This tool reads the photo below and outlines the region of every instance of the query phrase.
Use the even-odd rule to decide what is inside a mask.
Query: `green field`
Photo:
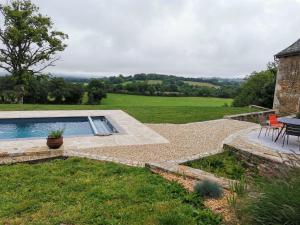
[[[42,224],[74,224],[78,225],[85,224],[127,224],[138,225],[143,224],[147,225],[182,224],[192,224],[215,225],[220,224],[220,218],[212,214],[209,210],[205,209],[201,198],[187,192],[178,184],[174,182],[169,182],[160,176],[152,173],[145,168],[136,168],[112,163],[108,163],[85,159],[70,158],[65,160],[57,160],[36,164],[20,164],[1,166],[0,175],[0,224],[17,224],[21,225]]]
[[[161,84],[164,82],[161,80],[147,80],[147,83],[150,84]]]
[[[109,106],[116,107],[114,106],[127,107],[137,106],[142,107],[163,107],[161,106],[167,107],[190,106],[213,107],[219,107],[225,104],[229,104],[228,105],[232,103],[232,99],[227,99],[207,97],[171,97],[149,96],[134,95],[116,94],[108,94],[108,97],[102,101],[102,106]]]
[[[157,84],[161,84],[164,82],[161,80],[135,80],[135,82],[147,82],[147,84],[153,84],[151,85]],[[124,85],[129,84],[134,82],[132,81],[125,81],[127,82],[123,82],[122,85]]]
[[[253,111],[254,109],[233,107],[225,107],[224,104],[230,105],[232,101],[231,99],[227,99],[206,97],[167,97],[145,96],[132,95],[114,94],[108,94],[107,98],[103,100],[101,105],[42,105],[26,104],[22,105],[16,104],[0,104],[0,110],[85,110],[92,109],[90,110],[103,109],[122,109],[142,122],[147,123],[184,123],[209,120],[221,118],[225,115],[228,115],[242,113]]]
[[[209,83],[203,82],[186,81],[183,82],[186,83],[192,86],[206,87],[210,87],[219,88],[219,86]]]
[[[210,84],[212,83],[203,82],[187,81],[183,81],[183,82],[192,86],[205,87],[210,87],[219,88],[219,86],[218,85]],[[148,84],[161,84],[164,82],[161,80],[145,80]],[[129,81],[122,83],[124,85],[130,83],[132,83],[132,81]],[[144,82],[144,80],[139,80],[141,81],[137,80],[135,81],[138,82]]]

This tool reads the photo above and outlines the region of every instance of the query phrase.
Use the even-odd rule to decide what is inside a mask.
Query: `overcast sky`
[[[32,0],[39,6],[42,13],[52,17],[56,28],[69,35],[68,48],[61,54],[61,59],[52,70],[56,72],[71,73],[83,73],[99,75],[132,74],[143,72],[147,73],[151,72],[189,76],[216,76],[232,78],[245,76],[253,71],[264,69],[267,62],[273,60],[273,55],[294,42],[300,38],[300,0],[160,0]]]

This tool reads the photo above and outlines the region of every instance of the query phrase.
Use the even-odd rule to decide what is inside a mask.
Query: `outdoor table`
[[[292,118],[280,117],[282,118],[278,118],[278,120],[279,122],[284,124],[284,126],[282,127],[275,140],[275,142],[277,141],[286,125],[287,124],[295,125],[299,125],[300,127],[300,119]]]

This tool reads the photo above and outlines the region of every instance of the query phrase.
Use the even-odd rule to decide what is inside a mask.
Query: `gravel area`
[[[234,196],[234,193],[224,189],[223,191],[224,191],[222,198],[217,199],[211,198],[204,198],[204,204],[207,208],[211,209],[214,213],[222,215],[224,223],[230,225],[234,224],[238,224],[238,220],[234,212],[230,207],[227,200],[230,197]],[[166,172],[158,171],[152,171],[159,174],[166,179],[170,181],[174,181],[180,183],[187,191],[192,192],[197,181],[195,180],[172,174]]]
[[[210,154],[222,150],[223,140],[236,132],[252,127],[253,123],[239,121],[226,119],[220,119],[222,120],[217,120],[185,124],[145,124],[149,127],[170,141],[170,143],[168,144],[136,145],[130,146],[106,147],[88,150],[74,150],[73,153],[83,151],[84,154],[118,158],[119,159],[131,161],[137,161],[142,163],[151,162],[160,162],[178,160],[182,160],[196,155],[198,156]]]

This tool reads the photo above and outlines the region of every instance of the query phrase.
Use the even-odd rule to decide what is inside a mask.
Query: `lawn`
[[[101,105],[42,105],[26,104],[22,105],[16,104],[0,104],[0,110],[85,110],[92,109],[90,110],[103,109],[120,109],[125,111],[142,122],[147,123],[184,123],[209,120],[222,118],[225,115],[244,113],[253,111],[254,110],[244,107],[228,107],[223,105],[231,105],[232,99],[215,98],[207,97],[167,97],[145,96],[118,94],[108,94],[107,98],[103,100]]]
[[[147,107],[151,106],[159,107],[161,106],[166,107],[177,106],[175,107],[182,106],[194,106],[209,107],[224,106],[224,104],[228,104],[228,105],[232,103],[232,99],[217,98],[209,97],[172,97],[150,96],[133,95],[117,94],[109,94],[107,98],[102,100],[102,105],[116,107],[114,106],[123,107],[128,107],[137,106],[142,107],[147,106]]]
[[[71,158],[64,160],[56,160],[35,164],[20,164],[0,166],[0,224],[77,224],[138,224],[170,224],[174,225],[179,224],[220,224],[220,218],[204,208],[202,201],[199,197],[188,193],[177,183],[165,181],[161,176],[152,173],[145,168],[136,168],[112,163],[76,158]]]

